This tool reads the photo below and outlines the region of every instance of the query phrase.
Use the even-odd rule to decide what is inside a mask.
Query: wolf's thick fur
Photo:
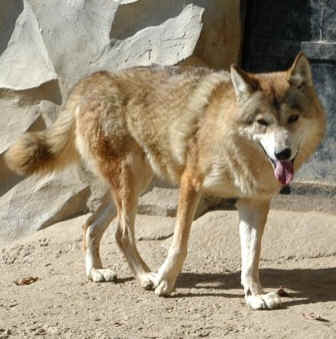
[[[65,111],[61,112],[58,118],[52,126],[52,127],[44,131],[28,133],[24,134],[6,153],[5,157],[8,167],[13,170],[22,175],[30,175],[36,173],[44,174],[56,170],[60,170],[72,163],[79,161],[79,155],[75,148],[74,137],[75,139],[74,128],[74,116],[68,104]]]
[[[81,157],[96,174],[104,180],[110,188],[112,194],[107,194],[97,213],[91,216],[83,227],[83,236],[86,259],[86,269],[88,278],[94,281],[106,281],[115,279],[115,273],[102,267],[99,253],[100,239],[113,218],[112,197],[117,208],[117,221],[116,240],[130,267],[142,286],[146,288],[154,288],[157,295],[167,295],[172,291],[187,254],[187,244],[192,220],[200,198],[203,193],[238,199],[237,207],[239,212],[242,259],[241,280],[248,305],[255,309],[276,307],[280,301],[275,293],[263,294],[259,278],[258,267],[262,236],[272,196],[292,180],[294,173],[314,151],[322,139],[325,127],[325,115],[314,90],[309,63],[303,54],[299,54],[288,71],[265,74],[249,74],[232,65],[231,74],[223,71],[217,72],[205,68],[151,67],[141,67],[125,70],[118,73],[98,72],[80,81],[73,89],[64,111],[54,125],[42,132],[27,134],[9,149],[6,155],[7,162],[11,168],[22,174],[42,173],[61,168]],[[167,258],[157,273],[151,271],[142,259],[135,244],[134,227],[138,194],[151,182],[153,174],[180,185],[180,193],[175,232]]]

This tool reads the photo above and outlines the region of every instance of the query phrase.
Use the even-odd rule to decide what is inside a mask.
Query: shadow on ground
[[[281,287],[289,291],[290,300],[283,303],[283,307],[296,305],[316,303],[321,302],[336,301],[336,268],[324,268],[320,269],[260,269],[262,283],[265,288],[277,289]],[[212,296],[230,298],[243,298],[243,292],[240,283],[240,271],[233,273],[214,274],[210,273],[181,273],[176,284],[177,290],[173,297],[203,297]],[[226,293],[225,290],[239,289],[241,292],[236,293]],[[191,289],[190,292],[182,293],[178,290],[182,288]]]

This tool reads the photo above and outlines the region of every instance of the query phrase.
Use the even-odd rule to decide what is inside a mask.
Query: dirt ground
[[[261,266],[261,278],[267,292],[282,287],[289,295],[282,298],[282,308],[270,311],[252,311],[245,304],[240,283],[240,248],[238,240],[237,215],[235,211],[210,211],[194,222],[190,243],[189,254],[182,273],[177,282],[177,289],[170,298],[159,298],[151,291],[142,290],[133,278],[114,241],[112,224],[103,240],[102,256],[106,267],[113,267],[118,273],[118,283],[97,283],[88,282],[85,275],[83,254],[81,248],[81,225],[88,215],[63,222],[24,239],[0,248],[0,338],[115,338],[269,338],[336,338],[336,204],[326,200],[304,200],[289,196],[283,196],[274,207],[270,214],[264,239]],[[174,219],[169,217],[159,217],[139,215],[137,221],[137,234],[139,249],[149,266],[156,270],[163,261],[170,243]],[[38,278],[29,285],[19,285],[23,278]],[[314,211],[305,207],[313,202]]]

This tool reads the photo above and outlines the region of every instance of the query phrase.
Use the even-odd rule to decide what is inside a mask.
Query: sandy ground
[[[316,199],[314,212],[303,207],[312,202],[307,200],[302,208],[287,208],[297,206],[301,203],[289,196],[283,196],[270,214],[264,239],[261,266],[261,277],[267,292],[283,286],[288,295],[282,299],[282,308],[270,311],[252,311],[245,304],[240,283],[240,248],[238,240],[237,215],[235,211],[216,211],[208,212],[194,222],[190,243],[190,251],[182,273],[177,282],[177,289],[170,298],[159,298],[152,292],[141,289],[133,278],[113,239],[113,223],[103,240],[102,256],[106,267],[113,267],[118,273],[118,282],[95,284],[86,280],[81,242],[81,226],[87,215],[63,222],[0,249],[0,338],[116,338],[269,338],[336,338],[336,206],[327,201],[323,207]],[[169,217],[154,217],[139,215],[137,221],[137,233],[139,248],[149,266],[156,270],[165,257],[170,240],[174,219]],[[16,285],[15,281],[30,277],[39,278],[30,285]]]

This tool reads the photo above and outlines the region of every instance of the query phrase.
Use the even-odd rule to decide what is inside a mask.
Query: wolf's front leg
[[[177,277],[181,270],[187,254],[187,248],[191,225],[200,197],[200,193],[194,186],[194,179],[186,172],[181,181],[176,224],[172,243],[169,249],[167,258],[159,270],[155,275],[155,294],[162,296],[168,295],[173,291]]]
[[[239,227],[241,246],[241,256],[242,260],[241,275],[241,282],[243,286],[245,295],[245,299],[249,307],[253,309],[272,309],[277,307],[280,305],[281,301],[277,293],[273,292],[264,294],[260,283],[259,274],[259,262],[261,247],[261,242],[267,217],[270,202],[262,200],[254,200],[242,199],[238,201],[237,205],[240,220]]]

